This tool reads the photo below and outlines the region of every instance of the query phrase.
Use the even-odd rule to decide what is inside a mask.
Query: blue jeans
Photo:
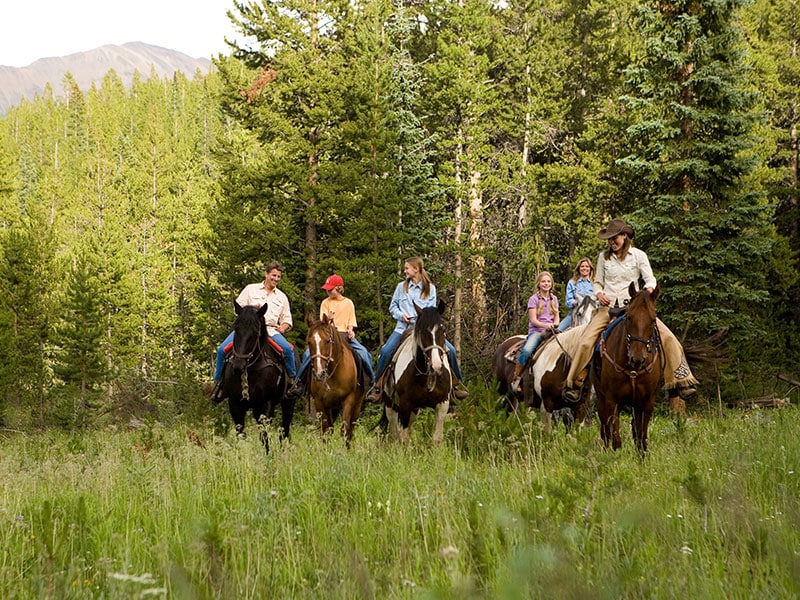
[[[349,340],[353,351],[357,353],[360,358],[370,378],[370,382],[374,382],[375,376],[372,365],[372,358],[367,349],[354,338]],[[303,376],[311,361],[310,352],[307,347],[303,355],[301,364],[298,370],[297,379],[300,380]]]
[[[290,377],[294,378],[296,373],[294,355],[292,347],[283,335],[276,333],[272,338],[281,348],[283,352],[285,365]],[[221,377],[224,365],[225,357],[225,347],[233,341],[235,332],[231,332],[217,349],[216,360],[216,367],[213,381],[218,382]]]
[[[572,311],[570,310],[564,318],[565,319],[561,320],[557,328],[561,332],[565,331],[571,325],[572,319]]]
[[[389,363],[400,341],[402,334],[394,331],[387,339],[379,354],[377,370],[379,376]],[[450,342],[446,340],[446,346],[448,353],[448,360],[453,373],[459,382],[463,381],[462,375],[454,347]]]
[[[519,364],[523,366],[527,363],[530,357],[538,346],[542,338],[542,332],[534,332],[529,334],[524,345],[519,354],[518,359]]]

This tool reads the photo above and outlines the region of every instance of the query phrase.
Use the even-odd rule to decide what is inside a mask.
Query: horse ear
[[[305,318],[306,324],[310,327],[312,326],[314,322],[314,318],[313,317],[310,313],[306,313]]]
[[[629,286],[629,297],[632,298],[637,294],[637,291],[636,286],[634,282],[631,282]]]
[[[651,299],[655,302],[657,299],[660,293],[660,288],[658,283],[651,293]]]
[[[258,316],[262,318],[263,318],[266,313],[268,309],[268,305],[269,304],[265,303],[258,309]]]
[[[438,303],[438,313],[443,314],[445,310],[446,305],[443,299],[440,299]]]
[[[240,306],[236,300],[234,300],[233,303],[234,307],[234,311],[237,316],[238,316],[242,309],[241,304]]]
[[[326,312],[322,316],[322,320],[323,324],[327,325],[329,324],[331,320]]]
[[[418,316],[420,316],[422,315],[422,310],[415,302],[413,303]]]

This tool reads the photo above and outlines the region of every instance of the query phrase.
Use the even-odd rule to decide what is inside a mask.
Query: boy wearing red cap
[[[353,350],[360,358],[372,384],[375,378],[372,362],[372,357],[369,352],[361,343],[356,340],[354,330],[357,326],[354,302],[343,295],[343,289],[344,283],[342,277],[332,273],[321,287],[329,294],[322,302],[320,306],[320,319],[325,315],[332,319],[337,330],[346,334]],[[304,374],[311,361],[310,352],[306,348],[297,376],[296,383],[292,389],[301,394],[305,392],[302,380]]]

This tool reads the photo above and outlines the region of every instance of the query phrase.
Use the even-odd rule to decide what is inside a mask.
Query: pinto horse
[[[624,315],[612,322],[601,337],[599,352],[595,352],[589,376],[597,395],[597,407],[601,430],[601,437],[606,446],[611,445],[615,451],[622,446],[619,430],[620,408],[632,407],[632,434],[637,449],[643,456],[647,451],[647,434],[649,424],[661,384],[664,367],[664,356],[656,322],[656,302],[659,292],[658,286],[650,293],[643,291],[638,292],[632,282],[629,288],[630,300]]]
[[[310,322],[307,337],[308,348],[310,353],[312,373],[310,388],[311,398],[316,412],[321,415],[322,434],[329,432],[340,412],[343,420],[342,429],[348,448],[352,439],[354,423],[360,415],[367,387],[366,382],[360,380],[358,359],[353,351],[345,334],[337,330],[333,320],[324,314],[322,320]]]
[[[498,391],[507,398],[509,412],[517,412],[520,404],[540,409],[545,427],[550,430],[550,415],[555,419],[562,419],[568,432],[574,422],[584,422],[589,413],[592,390],[588,385],[582,389],[577,403],[569,403],[563,399],[563,385],[570,368],[572,350],[579,341],[585,327],[581,326],[572,327],[543,341],[523,372],[520,392],[515,393],[510,388],[510,382],[513,378],[516,362],[507,359],[507,353],[524,343],[526,336],[513,336],[504,341],[496,350],[494,360],[495,375],[498,380]]]
[[[562,373],[564,363],[569,368],[569,353],[563,350],[579,337],[568,333],[590,321],[600,304],[595,294],[584,295],[572,308],[572,324],[566,331],[556,335],[557,341],[550,338],[543,341],[523,372],[520,392],[511,391],[511,383],[514,378],[517,356],[526,339],[525,335],[512,336],[503,341],[496,350],[493,359],[493,371],[498,383],[498,393],[505,398],[507,411],[517,413],[520,403],[540,409],[542,400],[545,400],[544,409],[551,413],[567,407],[558,397],[562,392],[555,393],[555,389],[548,382],[561,377],[562,384],[567,372]],[[588,401],[585,411],[573,412],[574,418],[583,419],[588,413]],[[541,380],[547,373],[552,373],[542,387]],[[538,356],[544,356],[545,360],[537,366]],[[578,407],[584,402],[579,400]],[[533,385],[537,379],[540,383]]]
[[[267,308],[267,303],[260,308],[249,306],[242,307],[234,301],[235,314],[233,348],[226,361],[220,385],[220,400],[227,398],[230,412],[238,437],[245,438],[245,417],[248,410],[252,411],[253,417],[261,429],[260,440],[269,454],[269,441],[266,427],[275,414],[276,407],[280,403],[282,411],[282,426],[281,439],[288,439],[295,401],[286,397],[288,378],[281,353],[269,339],[264,318]]]
[[[392,437],[407,445],[410,439],[411,428],[421,408],[431,408],[435,410],[435,419],[433,443],[443,442],[443,424],[449,408],[451,393],[456,381],[449,364],[442,315],[445,309],[445,301],[439,300],[437,307],[429,307],[422,309],[415,305],[417,316],[415,324],[409,328],[400,343],[387,370],[387,376],[382,378],[381,383],[385,414]]]

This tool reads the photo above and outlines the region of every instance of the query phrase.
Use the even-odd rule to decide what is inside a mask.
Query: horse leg
[[[546,406],[546,404],[543,400],[540,404],[539,410],[540,418],[544,432],[548,434],[552,433],[552,417]]]
[[[633,410],[632,427],[633,438],[638,451],[643,456],[647,453],[648,433],[649,422],[652,415],[652,408],[653,402],[651,401],[641,407],[634,406]]]
[[[236,401],[232,399],[229,399],[229,411],[234,424],[236,434],[240,439],[244,439],[246,437],[245,428],[245,423],[246,407],[244,407],[241,401]]]
[[[384,412],[387,418],[389,427],[389,432],[391,437],[395,440],[400,441],[400,434],[399,413],[389,406],[385,406]]]
[[[260,441],[264,447],[265,452],[268,456],[269,452],[269,448],[268,431],[267,426],[269,421],[263,411],[259,411],[258,414],[254,414],[254,418],[255,418],[260,430],[259,437]]]
[[[349,448],[353,435],[354,424],[360,414],[361,403],[355,391],[348,395],[343,404],[342,417],[342,432],[345,437],[346,443],[346,447]]]
[[[281,429],[280,440],[288,440],[290,436],[290,427],[295,409],[296,399],[289,398],[284,395],[281,399],[280,403],[281,405]],[[272,405],[272,411],[271,418],[274,417],[275,407],[275,402]]]
[[[443,440],[443,429],[444,421],[449,409],[449,399],[448,399],[436,405],[435,412],[435,423],[433,435],[433,444],[440,444]]]
[[[605,396],[598,393],[597,398],[597,407],[600,424],[601,439],[606,447],[613,444],[613,449],[617,449],[620,445],[616,445],[619,438],[618,430],[619,424],[619,416],[616,404],[606,399]],[[615,438],[615,428],[617,432]]]

